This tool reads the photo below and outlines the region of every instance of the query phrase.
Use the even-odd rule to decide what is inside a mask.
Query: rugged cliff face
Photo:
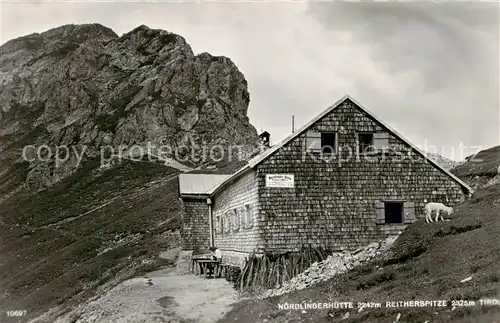
[[[21,166],[32,182],[37,183],[36,190],[52,185],[75,171],[79,163],[78,156],[98,156],[103,149],[108,156],[111,151],[117,153],[119,145],[127,154],[133,145],[148,146],[155,155],[161,146],[163,153],[191,165],[210,164],[209,160],[201,160],[203,150],[218,145],[255,145],[257,134],[247,117],[249,97],[245,77],[227,57],[215,57],[207,53],[195,55],[183,37],[163,30],[154,30],[142,25],[119,38],[111,29],[98,24],[84,25],[67,25],[39,34],[33,34],[9,41],[1,47],[0,68],[0,148],[2,165],[11,165],[21,157],[22,148],[29,144],[47,144],[51,149],[41,150],[42,158],[36,158],[37,149],[25,149],[25,156],[30,162]],[[59,146],[59,160],[49,154],[55,155]],[[136,148],[133,154],[140,154],[140,149]]]
[[[227,57],[215,57],[205,53],[196,56],[182,37],[168,32],[141,26],[120,37],[104,25],[65,25],[40,34],[34,34],[8,41],[0,49],[0,308],[27,310],[26,320],[55,307],[81,303],[101,287],[110,286],[145,269],[156,268],[158,252],[178,246],[180,225],[177,176],[182,167],[211,169],[220,172],[221,150],[236,145],[245,147],[233,151],[234,155],[253,149],[258,141],[257,133],[247,118],[249,95],[245,78]],[[51,312],[46,322],[53,322],[57,312]],[[0,316],[0,322],[8,320],[5,310]]]

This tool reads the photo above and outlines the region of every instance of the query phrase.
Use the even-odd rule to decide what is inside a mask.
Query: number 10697
[[[7,316],[10,317],[18,317],[25,316],[27,312],[26,310],[14,310],[10,311],[6,311]]]

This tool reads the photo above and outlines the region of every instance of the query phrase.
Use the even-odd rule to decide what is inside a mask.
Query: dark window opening
[[[385,223],[402,223],[404,222],[403,217],[403,203],[401,202],[385,202],[384,209],[385,207]]]
[[[359,133],[358,135],[359,149],[359,153],[364,153],[373,151],[373,134],[371,133]]]
[[[321,146],[322,152],[327,154],[331,154],[335,152],[335,133],[321,133]]]

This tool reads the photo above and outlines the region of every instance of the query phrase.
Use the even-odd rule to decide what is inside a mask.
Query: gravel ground
[[[236,300],[236,294],[230,283],[222,279],[206,279],[178,273],[175,268],[169,268],[148,274],[142,277],[130,279],[117,286],[98,299],[90,302],[75,311],[57,320],[56,323],[92,323],[96,322],[131,323],[176,322],[183,323],[190,322],[211,323],[217,321],[228,311]]]

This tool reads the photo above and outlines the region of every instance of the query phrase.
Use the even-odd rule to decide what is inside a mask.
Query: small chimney
[[[296,132],[295,131],[294,120],[294,115],[292,115],[292,133]]]
[[[262,144],[266,147],[269,147],[270,143],[270,135],[267,131],[263,131],[259,136]]]

